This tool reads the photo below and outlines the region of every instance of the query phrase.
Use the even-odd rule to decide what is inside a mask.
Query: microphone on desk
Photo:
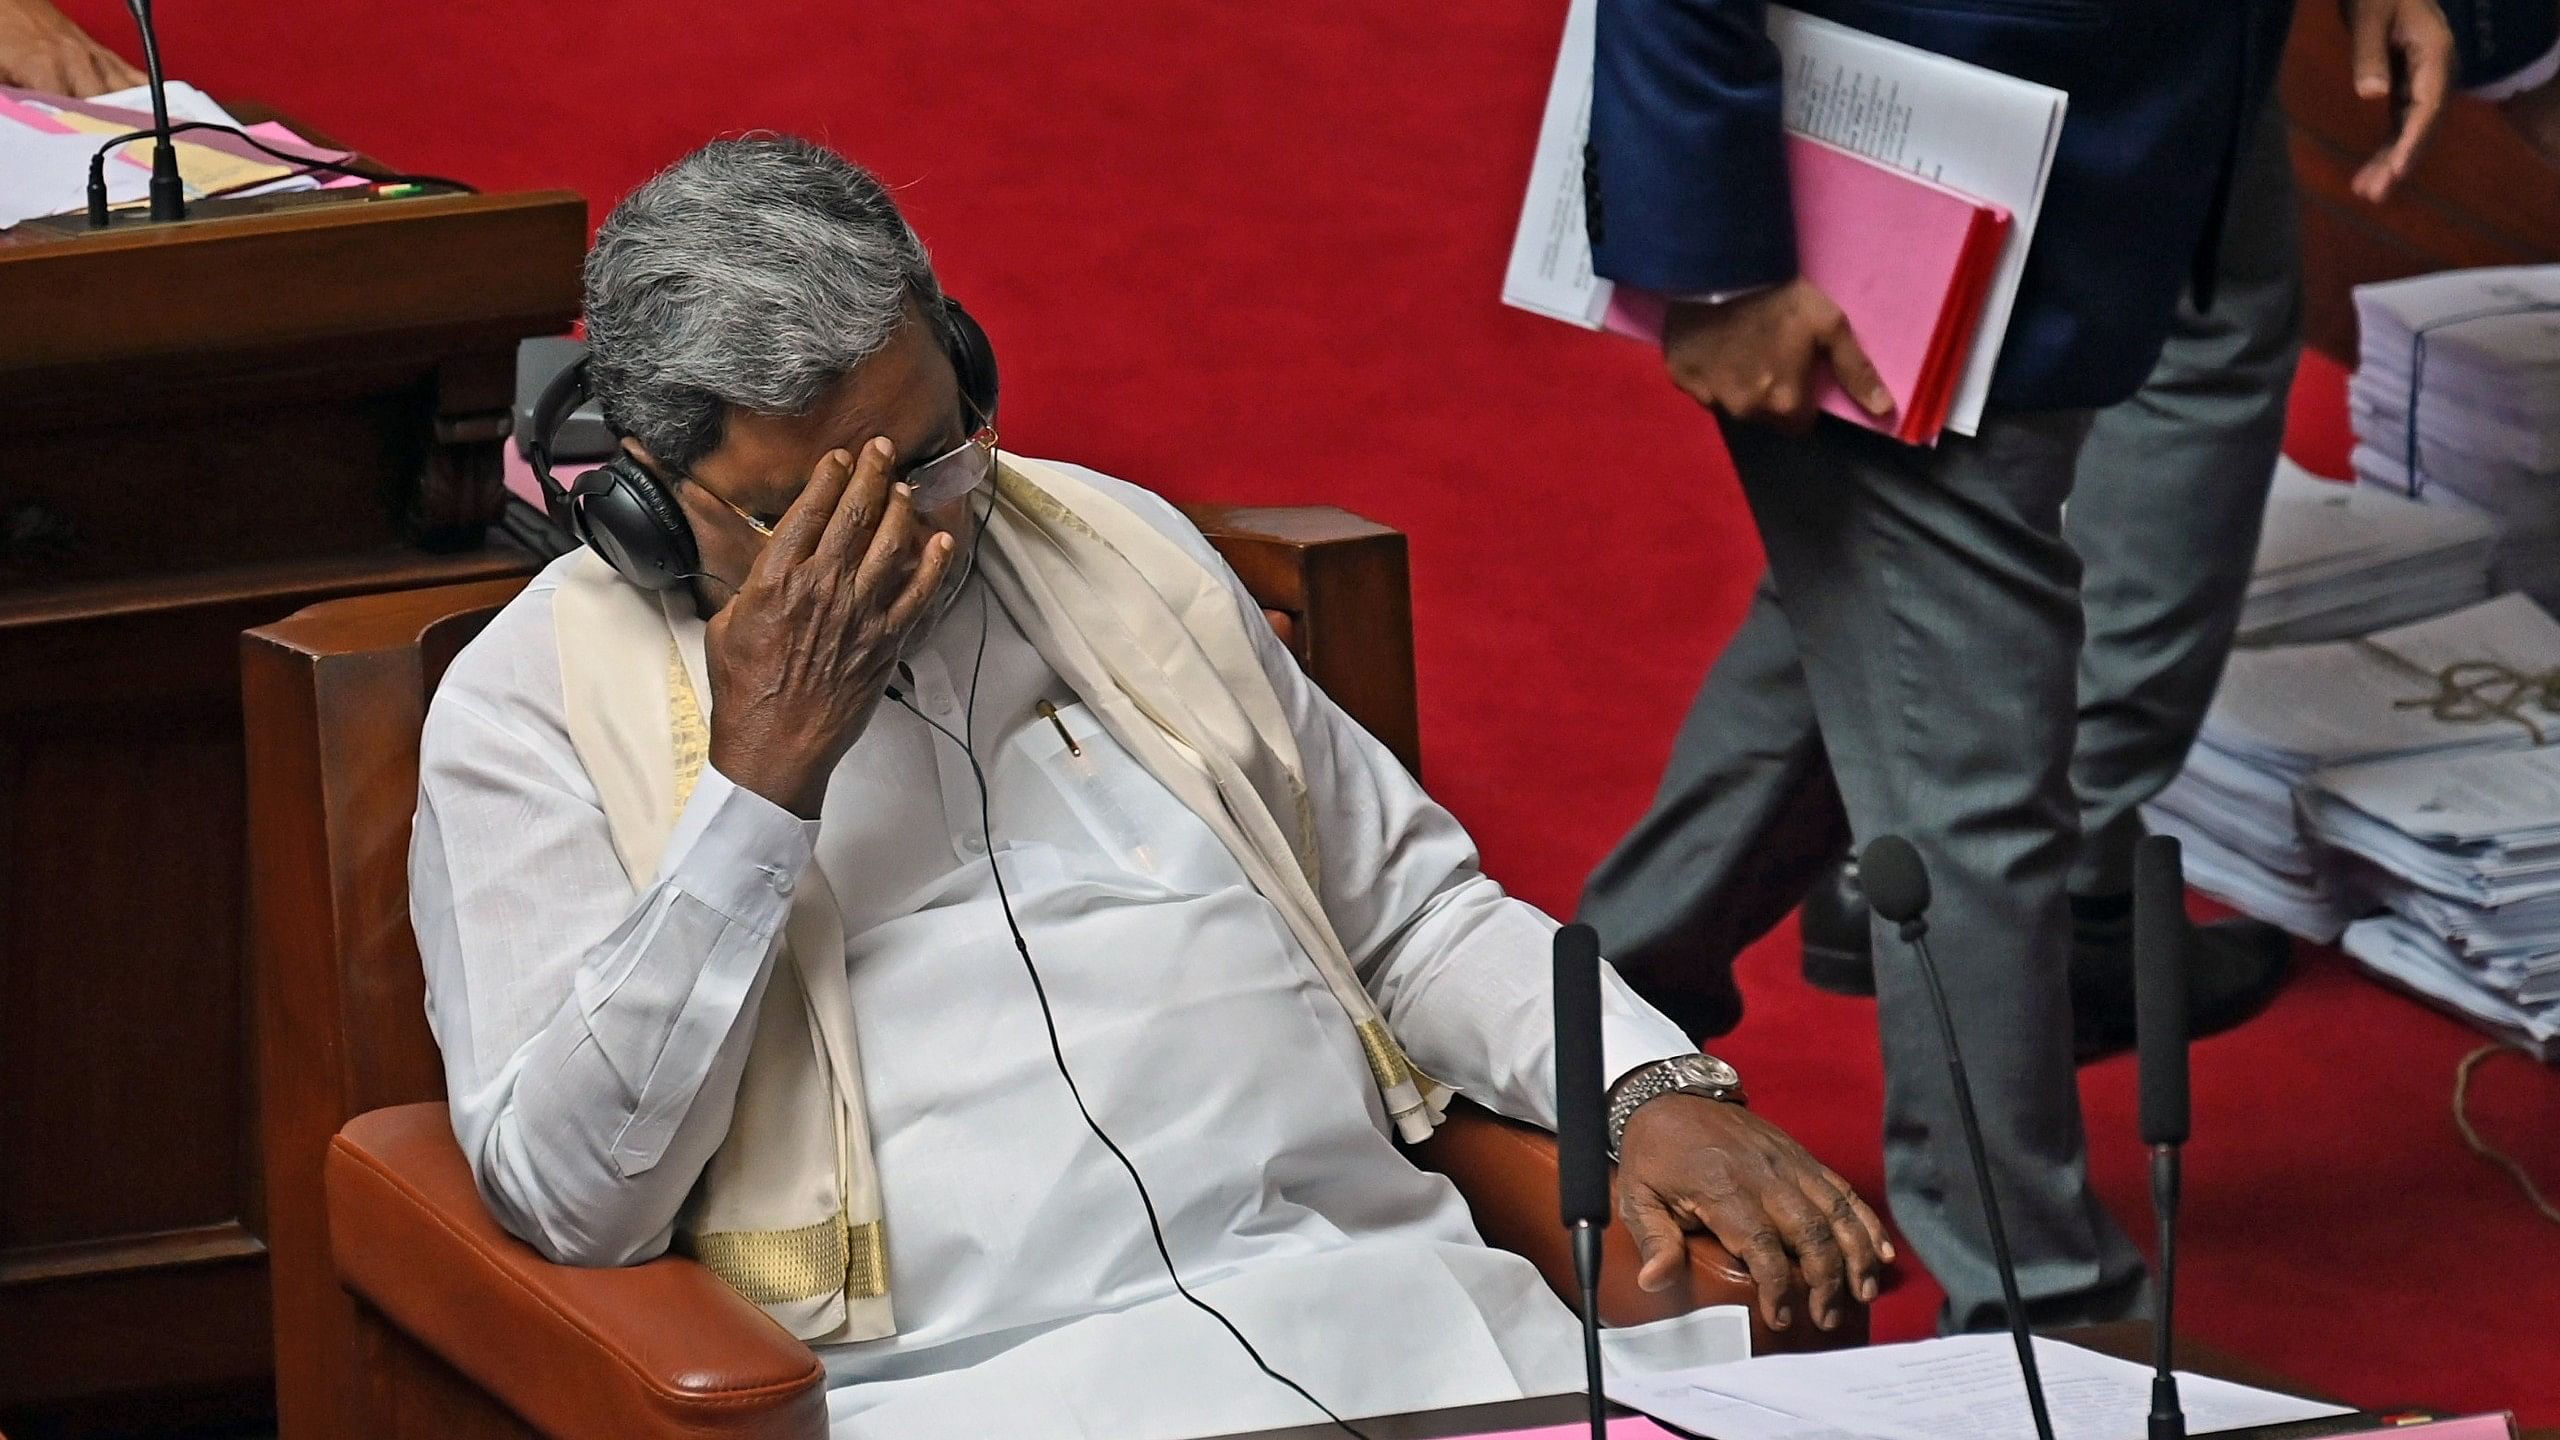
[[[150,0],[126,0],[141,32],[155,133],[149,189],[149,212],[153,222],[185,220],[187,212],[177,158],[172,141],[165,83]],[[94,196],[91,205],[93,223],[102,223],[97,214],[104,196]]]
[[[1939,1030],[2004,1298],[2004,1302],[2038,1440],[2054,1440],[2054,1432],[1983,1143],[1980,1128],[1943,987],[1926,939],[1930,882],[1917,849],[1899,836],[1885,835],[1866,845],[1859,862],[1859,883],[1873,912],[1897,926],[1900,938],[1914,948]]]
[[[1581,1295],[1590,1421],[1594,1440],[1605,1435],[1606,1413],[1598,1339],[1597,1291],[1603,1240],[1612,1209],[1606,1138],[1606,1092],[1601,1051],[1599,948],[1597,934],[1588,925],[1570,924],[1556,932],[1553,953],[1559,1196],[1562,1223],[1571,1232],[1574,1264]]]
[[[2132,924],[2139,1073],[2139,1129],[2150,1152],[2151,1183],[2158,1237],[2159,1279],[2149,1440],[2184,1440],[2185,1428],[2173,1365],[2176,1219],[2180,1201],[2180,1149],[2190,1132],[2186,964],[2193,933],[2185,911],[2180,843],[2173,836],[2151,835],[2138,842],[2135,854]]]

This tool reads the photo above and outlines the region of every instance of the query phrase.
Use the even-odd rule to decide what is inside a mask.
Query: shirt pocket
[[[1251,883],[1239,864],[1210,827],[1118,743],[1083,704],[1061,706],[1035,717],[1009,740],[1008,748],[1054,792],[1080,835],[1066,837],[1061,860],[1069,869],[1125,876],[1181,895],[1204,896]]]

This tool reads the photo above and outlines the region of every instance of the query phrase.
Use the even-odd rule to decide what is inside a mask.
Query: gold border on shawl
[[[759,1305],[792,1303],[841,1293],[856,1299],[886,1295],[888,1288],[884,1230],[879,1220],[848,1228],[842,1216],[790,1230],[717,1232],[686,1237],[686,1247],[693,1257],[747,1299]]]
[[[1382,1019],[1369,1019],[1358,1023],[1356,1029],[1374,1079],[1381,1090],[1386,1091],[1413,1079],[1415,1074],[1400,1045]]]
[[[669,653],[669,715],[674,755],[674,808],[680,816],[695,788],[708,754],[708,732],[685,665],[682,651],[670,636]]]

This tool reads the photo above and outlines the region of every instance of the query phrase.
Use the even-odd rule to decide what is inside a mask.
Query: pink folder
[[[1823,411],[1914,444],[1933,444],[1941,431],[1979,326],[1981,310],[2012,222],[2008,210],[1817,140],[1791,134],[1787,138],[1799,271],[1840,306],[1897,404],[1882,420],[1868,414],[1824,372],[1819,386]],[[1661,297],[1621,287],[1614,293],[1605,325],[1615,331],[1658,342],[1664,309]]]

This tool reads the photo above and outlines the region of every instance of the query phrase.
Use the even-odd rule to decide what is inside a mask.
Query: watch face
[[[1700,1056],[1703,1063],[1696,1067],[1699,1078],[1707,1084],[1721,1088],[1737,1088],[1740,1082],[1738,1072],[1730,1064],[1711,1056]]]

